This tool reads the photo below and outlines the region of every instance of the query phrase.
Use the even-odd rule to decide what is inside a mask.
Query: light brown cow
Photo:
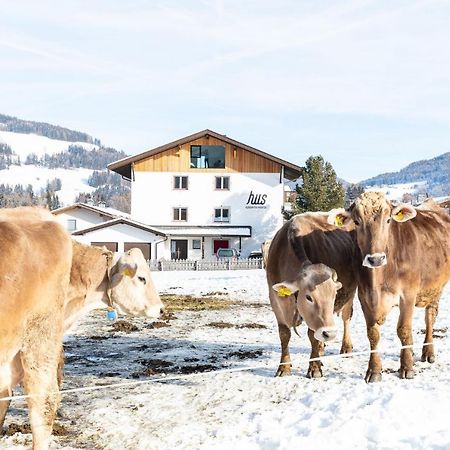
[[[324,342],[333,339],[337,335],[333,317],[334,312],[341,313],[344,324],[344,332],[341,353],[352,352],[352,345],[349,332],[349,325],[352,313],[352,303],[357,284],[356,276],[359,262],[359,254],[351,232],[340,230],[327,231],[331,228],[327,221],[327,213],[305,213],[293,217],[278,231],[271,243],[266,270],[270,301],[278,323],[282,354],[276,376],[282,376],[291,374],[291,367],[288,346],[291,335],[291,328],[305,320],[308,327],[308,336],[312,345],[311,358],[316,358],[323,354]],[[322,377],[321,362],[310,362],[307,377]]]
[[[33,221],[8,219],[5,211],[0,220],[0,318],[1,322],[0,343],[0,398],[10,395],[18,370],[23,381],[25,392],[34,396],[27,400],[33,437],[33,450],[47,450],[57,406],[59,402],[57,374],[63,331],[63,321],[65,302],[68,289],[72,259],[72,244],[69,234],[58,224],[53,221]],[[0,415],[4,415],[8,402],[0,401]],[[13,362],[19,362],[19,367]]]
[[[434,362],[435,358],[433,346],[433,327],[438,311],[439,300],[443,289],[450,277],[450,216],[427,201],[420,209],[407,204],[394,205],[380,192],[367,192],[360,195],[348,211],[335,211],[329,214],[329,222],[349,229],[356,228],[357,240],[363,260],[360,272],[358,291],[367,326],[367,331],[371,350],[377,350],[380,337],[380,328],[392,307],[400,306],[400,314],[397,327],[397,334],[403,346],[413,344],[412,331],[412,318],[415,306],[425,308],[426,335],[422,353],[422,361]],[[401,349],[399,374],[401,378],[412,378],[414,374],[412,348]],[[371,355],[365,379],[369,382],[381,380],[382,365],[379,353],[375,352]]]
[[[163,309],[163,305],[153,283],[150,270],[141,251],[133,248],[123,255],[103,249],[82,244],[71,240],[73,255],[70,273],[70,283],[64,307],[64,319],[63,328],[66,333],[80,317],[92,310],[98,308],[112,307],[125,314],[155,318],[159,317]],[[0,220],[3,218],[39,222],[43,219],[55,220],[53,215],[43,208],[21,208],[0,210]],[[19,355],[18,356],[11,362],[14,369],[10,384],[10,390],[22,382],[24,373]],[[3,424],[9,402],[0,402],[0,428]],[[63,354],[58,369],[58,385],[61,385],[62,377]]]
[[[267,266],[268,256],[270,247],[272,240],[273,239],[268,239],[264,241],[261,246],[261,251],[263,263],[263,268],[266,268]]]

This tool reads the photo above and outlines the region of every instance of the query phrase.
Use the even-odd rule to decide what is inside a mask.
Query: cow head
[[[334,270],[323,264],[310,264],[302,268],[298,276],[294,280],[281,282],[272,286],[280,298],[286,298],[297,293],[296,307],[299,314],[305,321],[308,327],[314,331],[315,338],[323,342],[331,340],[335,338],[337,331],[333,318],[335,297],[338,289],[342,287],[341,283],[337,281],[337,275]]]
[[[408,204],[401,203],[394,206],[385,196],[383,193],[375,192],[365,192],[359,196],[351,206],[348,211],[342,209],[329,211],[328,222],[339,227],[354,227],[356,231],[357,240],[363,260],[363,266],[373,269],[381,267],[387,263],[388,244],[391,221],[402,223],[414,218],[417,214],[415,208]]]
[[[131,315],[151,317],[156,318],[160,316],[164,307],[156,290],[153,283],[149,267],[140,249],[134,248],[120,256],[116,263],[110,268],[110,280],[111,298],[115,307],[122,313]]]

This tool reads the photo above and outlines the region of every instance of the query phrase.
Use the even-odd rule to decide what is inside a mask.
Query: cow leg
[[[33,450],[47,450],[60,397],[58,386],[58,363],[61,353],[61,331],[56,324],[48,326],[51,321],[44,317],[41,323],[48,328],[37,326],[29,329],[21,355],[24,374],[23,380],[25,393],[31,396],[27,400],[29,412],[31,429],[33,437]]]
[[[324,343],[317,340],[314,336],[314,331],[308,328],[308,337],[311,343],[311,351],[310,358],[318,358],[324,354]],[[308,378],[319,378],[323,376],[322,369],[322,365],[321,361],[318,360],[314,361],[310,361],[308,370],[307,375]]]
[[[291,331],[289,327],[283,324],[279,324],[278,326],[281,345],[281,350],[282,354],[281,355],[280,364],[277,371],[275,375],[276,377],[280,377],[284,376],[291,375],[291,370],[292,366],[288,347],[291,335]]]
[[[397,327],[397,334],[401,342],[402,346],[413,345],[412,328],[412,319],[414,308],[414,303],[405,301],[400,310],[400,314]],[[401,350],[400,357],[400,365],[399,376],[403,379],[411,379],[415,376],[413,368],[414,361],[412,348],[405,348]]]
[[[350,322],[352,317],[353,311],[353,300],[349,300],[344,306],[341,313],[344,329],[341,349],[340,352],[342,354],[351,353],[353,349],[350,333]]]
[[[426,307],[425,312],[425,319],[426,331],[423,349],[422,350],[422,354],[421,361],[425,362],[434,363],[435,359],[433,341],[433,334],[434,324],[438,314],[438,306],[435,304]]]
[[[367,333],[369,341],[371,352],[368,369],[366,373],[365,380],[368,383],[381,381],[382,377],[381,373],[382,369],[381,359],[378,351],[377,350],[380,338],[380,325],[376,323],[367,325]]]
[[[0,400],[0,435],[1,433],[1,429],[3,426],[5,418],[8,408],[10,404],[10,400]],[[9,397],[12,393],[9,387],[8,385],[8,387],[4,387],[0,388],[0,398],[3,397]]]

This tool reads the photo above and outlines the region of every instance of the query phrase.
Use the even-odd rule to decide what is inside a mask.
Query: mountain
[[[0,114],[0,207],[40,204],[47,204],[51,209],[78,201],[90,201],[96,204],[103,204],[128,212],[130,205],[130,186],[116,174],[106,170],[107,164],[127,156],[124,152],[102,146],[99,140],[84,133],[40,122],[23,121],[13,117]]]
[[[444,196],[450,194],[450,152],[448,152],[431,159],[414,162],[397,172],[385,173],[360,182],[359,184],[368,187],[378,187],[410,184],[412,188],[416,189],[420,186],[420,190],[425,190],[428,195],[433,196]]]

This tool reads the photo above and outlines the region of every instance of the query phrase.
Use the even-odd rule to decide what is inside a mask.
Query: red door
[[[216,254],[218,249],[221,248],[229,248],[229,241],[227,240],[216,239],[218,240],[213,240],[213,246],[214,254]]]

